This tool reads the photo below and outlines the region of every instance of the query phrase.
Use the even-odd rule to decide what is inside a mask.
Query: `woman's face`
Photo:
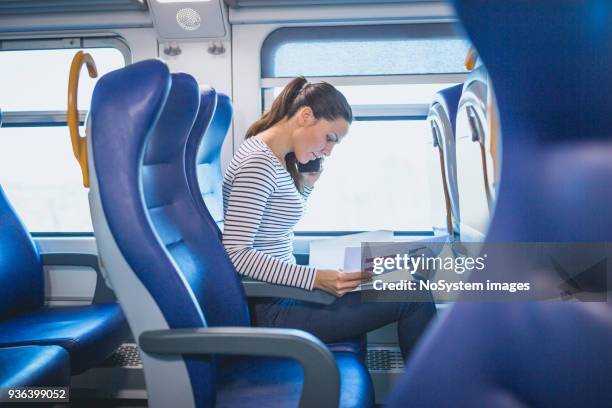
[[[299,127],[294,137],[294,151],[297,161],[303,164],[323,156],[329,156],[337,143],[340,143],[347,133],[349,128],[349,124],[344,118],[339,118],[331,121],[324,119],[316,119],[309,107],[305,107],[296,113]]]

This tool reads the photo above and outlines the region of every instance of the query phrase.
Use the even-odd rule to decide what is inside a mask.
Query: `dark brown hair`
[[[290,118],[301,108],[305,106],[310,107],[316,119],[324,119],[332,121],[342,117],[350,124],[353,120],[351,108],[343,94],[330,84],[325,82],[315,83],[308,83],[306,79],[300,76],[294,79],[288,84],[273,102],[271,109],[249,127],[246,134],[246,138],[254,136],[271,127],[286,118]],[[297,168],[297,159],[292,151],[285,158],[287,168],[299,192],[303,192],[303,179]]]

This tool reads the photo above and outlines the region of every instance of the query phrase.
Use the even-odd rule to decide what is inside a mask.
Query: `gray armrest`
[[[41,261],[44,266],[83,266],[93,268],[96,272],[96,284],[92,304],[115,303],[117,300],[113,291],[107,287],[103,276],[99,266],[98,257],[96,254],[79,253],[43,253],[41,256]]]
[[[157,330],[144,332],[139,336],[139,346],[143,352],[155,354],[215,354],[261,356],[288,358],[297,360],[303,368],[304,380],[300,402],[300,407],[337,407],[339,403],[339,388],[340,384],[339,373],[335,359],[329,350],[315,337],[301,330],[245,327],[215,327],[213,328]]]
[[[330,294],[320,290],[316,290],[310,291],[299,288],[273,284],[248,278],[243,278],[242,281],[247,297],[262,297],[285,298],[289,298],[314,303],[329,305],[335,302],[336,298]]]

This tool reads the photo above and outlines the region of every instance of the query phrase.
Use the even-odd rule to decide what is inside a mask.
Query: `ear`
[[[316,122],[316,119],[313,112],[311,108],[307,106],[303,106],[298,110],[297,114],[298,124],[303,127],[310,126]]]

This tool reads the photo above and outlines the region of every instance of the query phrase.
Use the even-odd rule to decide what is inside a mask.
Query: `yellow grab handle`
[[[478,57],[478,55],[474,47],[471,47],[469,50],[464,63],[465,67],[468,71],[472,71],[474,68],[476,64]]]
[[[86,64],[90,78],[96,78],[98,74],[95,64],[91,55],[82,51],[78,51],[73,58],[70,69],[68,88],[67,122],[70,134],[73,152],[81,168],[83,179],[83,185],[89,188],[89,176],[88,171],[86,138],[79,135],[79,118],[77,100],[77,93],[79,77],[82,66]]]

